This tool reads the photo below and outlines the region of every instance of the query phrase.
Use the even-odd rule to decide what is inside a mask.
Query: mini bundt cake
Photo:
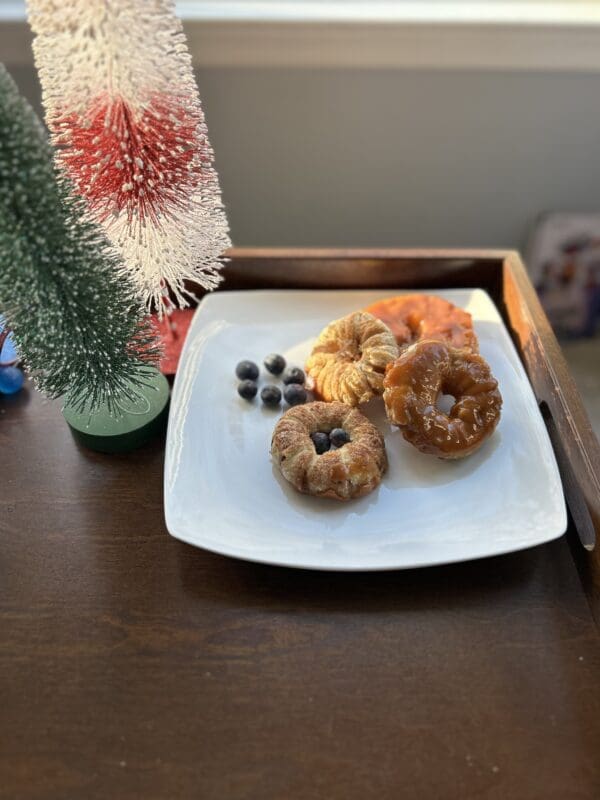
[[[387,460],[383,436],[377,428],[358,410],[339,402],[318,402],[292,407],[280,418],[274,430],[271,447],[271,455],[284,477],[300,492],[320,497],[328,497],[340,500],[348,500],[362,496],[370,492],[378,486],[387,467]],[[346,432],[347,436],[339,438],[346,443],[323,452],[318,445],[318,437],[339,429]]]

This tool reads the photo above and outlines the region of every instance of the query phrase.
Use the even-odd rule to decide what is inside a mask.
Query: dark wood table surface
[[[0,402],[0,796],[9,800],[152,800],[357,799],[591,800],[600,797],[600,648],[598,635],[575,568],[569,538],[508,556],[440,568],[373,574],[326,574],[253,565],[209,554],[168,537],[162,509],[163,442],[157,442],[127,456],[105,456],[80,449],[72,440],[58,408],[30,390]]]

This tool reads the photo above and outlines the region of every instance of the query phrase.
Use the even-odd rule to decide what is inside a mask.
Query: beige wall
[[[540,212],[555,209],[600,209],[600,74],[465,72],[328,69],[202,69],[199,80],[235,243],[239,245],[523,246],[530,226]],[[36,102],[40,94],[32,68],[20,67],[12,71],[22,90]]]

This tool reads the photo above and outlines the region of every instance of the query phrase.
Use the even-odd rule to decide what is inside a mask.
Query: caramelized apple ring
[[[445,341],[456,348],[478,352],[477,338],[473,330],[471,314],[444,299],[433,295],[421,294],[407,294],[381,300],[368,307],[366,311],[380,319],[390,328],[400,346],[407,346],[417,341],[426,340]]]
[[[365,402],[383,391],[383,381],[386,365],[398,356],[398,348],[394,336],[384,323],[370,314],[359,310],[329,324],[321,333],[306,364],[306,370],[316,394],[325,401],[340,401],[352,407]]]
[[[396,361],[388,367],[384,381],[384,400],[389,420],[399,427],[405,439],[421,451],[445,459],[458,459],[473,453],[493,432],[499,420],[502,401],[497,382],[485,360],[479,355],[456,349],[442,342],[432,341],[421,341],[405,349]],[[441,393],[454,396],[455,402],[447,414],[439,410],[436,404]]]
[[[300,492],[320,497],[328,497],[340,500],[348,500],[365,495],[378,486],[387,467],[387,460],[383,435],[359,410],[338,402],[313,402],[308,404],[295,406],[285,412],[275,427],[271,447],[272,457],[286,479]],[[337,449],[333,449],[318,455],[311,435],[320,432],[329,433],[335,428],[344,428],[351,440]]]

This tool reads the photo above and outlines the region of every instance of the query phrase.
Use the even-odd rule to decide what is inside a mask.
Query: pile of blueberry
[[[347,432],[341,428],[335,428],[329,432],[316,432],[310,435],[315,447],[317,454],[320,455],[332,449],[337,449],[350,442],[350,438]]]
[[[304,372],[299,367],[290,367],[286,369],[286,362],[282,355],[272,354],[265,358],[264,365],[267,372],[276,377],[281,377],[283,384],[283,398],[289,406],[304,404],[308,398],[307,392],[304,386],[305,378]],[[258,387],[259,368],[257,364],[248,360],[243,360],[236,365],[235,373],[240,381],[238,385],[238,394],[243,398],[250,401],[257,395]],[[280,405],[282,398],[282,392],[279,387],[273,384],[267,384],[261,389],[260,396],[264,405],[275,409]]]

